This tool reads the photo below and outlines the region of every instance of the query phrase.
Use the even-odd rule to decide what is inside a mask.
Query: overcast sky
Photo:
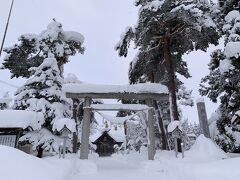
[[[85,55],[77,55],[70,58],[70,62],[65,65],[65,74],[70,73],[76,74],[80,80],[91,83],[110,84],[128,84],[128,73],[129,63],[135,55],[132,50],[127,58],[120,58],[114,50],[114,46],[118,41],[121,34],[127,26],[134,25],[137,20],[138,8],[133,5],[133,0],[45,0],[15,0],[13,11],[5,43],[5,47],[11,46],[17,42],[17,38],[22,34],[29,33],[39,33],[46,28],[47,24],[54,18],[58,21],[62,23],[64,30],[70,30],[77,31],[83,34],[85,38],[84,46],[86,47]],[[187,60],[192,78],[185,81],[186,85],[189,89],[193,89],[193,96],[195,99],[199,97],[198,91],[200,79],[208,73],[208,69],[207,65],[210,60],[210,53],[217,47],[211,47],[207,53],[203,52],[193,52],[185,56],[185,60]],[[11,1],[9,0],[1,0],[0,7],[0,43],[2,40],[3,34]],[[20,86],[24,83],[25,79],[10,79],[10,73],[6,70],[0,70],[0,79],[16,85]],[[196,106],[192,108],[183,108],[183,115],[193,121],[198,121]],[[5,91],[15,92],[15,88],[0,83],[0,98]],[[207,108],[208,116],[216,109],[217,105],[210,102],[205,98]],[[0,63],[5,55],[3,52]]]

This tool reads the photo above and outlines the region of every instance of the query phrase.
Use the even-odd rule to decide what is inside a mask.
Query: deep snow
[[[90,154],[90,160],[81,160],[74,154],[67,154],[66,159],[60,159],[56,156],[39,159],[12,148],[4,146],[0,146],[0,168],[1,180],[67,180],[77,180],[81,179],[86,180],[104,180],[109,179],[120,180],[134,180],[132,179],[145,180],[159,179],[164,180],[234,180],[239,179],[240,175],[239,167],[240,163],[240,157],[233,158],[229,158],[210,140],[200,136],[197,141],[192,150],[188,151],[185,158],[175,158],[175,155],[173,151],[157,151],[157,153],[154,161],[147,161],[147,155],[146,148],[142,148],[140,153],[121,154],[123,153],[114,154],[110,157],[101,158],[94,154]]]

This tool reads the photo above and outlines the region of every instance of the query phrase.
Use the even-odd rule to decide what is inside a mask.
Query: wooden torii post
[[[85,86],[81,84],[70,84],[68,85],[64,85],[63,89],[64,89],[67,98],[76,99],[80,98],[84,99],[84,112],[82,126],[82,137],[81,142],[80,159],[88,159],[89,149],[89,140],[91,111],[92,109],[91,105],[92,99],[124,99],[145,100],[148,107],[153,107],[152,100],[162,101],[168,101],[168,92],[163,85],[156,84],[155,88],[163,88],[164,90],[163,92],[159,91],[151,91],[152,86],[148,84],[146,86],[141,92],[141,90],[136,92],[132,91],[123,90],[119,90],[120,86],[100,86],[94,85],[90,86],[90,85]],[[148,144],[148,160],[154,160],[155,150],[154,124],[153,112],[152,108],[148,108],[148,121],[147,121],[149,141]],[[137,86],[132,85],[133,90]],[[149,90],[150,91],[146,90],[146,87],[150,87]],[[118,110],[124,110],[122,107]],[[131,108],[127,108],[126,110],[131,110]],[[111,108],[107,109],[111,111]]]

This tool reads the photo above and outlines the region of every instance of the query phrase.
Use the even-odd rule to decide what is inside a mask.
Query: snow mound
[[[66,171],[63,171],[63,169],[58,169],[58,167],[52,165],[48,162],[43,160],[27,154],[19,150],[6,146],[4,146],[0,145],[0,161],[2,165],[0,169],[1,179],[2,180],[28,180],[32,179],[37,180],[63,180],[63,176],[65,175],[66,177]],[[58,172],[59,173],[54,173],[54,172]]]
[[[214,143],[211,139],[207,138],[203,135],[200,135],[196,140],[195,144],[194,144],[190,150],[186,152],[186,157],[194,158],[204,160],[213,160],[224,159],[228,157],[224,151]]]

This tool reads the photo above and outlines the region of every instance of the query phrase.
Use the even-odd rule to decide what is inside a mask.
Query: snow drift
[[[215,144],[211,139],[207,138],[203,135],[200,135],[196,140],[195,144],[194,144],[190,150],[186,152],[186,157],[194,158],[204,160],[214,160],[223,159],[227,158],[227,157],[226,153]]]
[[[70,165],[67,162],[63,164],[66,167],[56,166],[45,160],[37,158],[33,156],[27,154],[19,150],[6,146],[4,146],[0,145],[0,160],[1,164],[5,164],[1,166],[0,167],[1,180],[26,180],[30,179],[39,180],[64,180],[68,172],[69,168],[66,168]]]

